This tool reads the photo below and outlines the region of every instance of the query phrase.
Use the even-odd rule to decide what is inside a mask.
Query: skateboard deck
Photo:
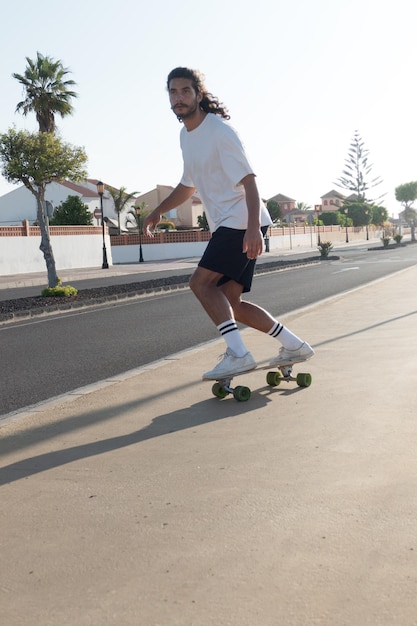
[[[297,364],[306,361],[305,360],[274,366],[270,366],[270,359],[262,361],[256,363],[256,367],[250,370],[239,373],[232,376],[220,378],[213,381],[212,390],[213,395],[221,399],[225,398],[229,394],[233,395],[234,399],[241,402],[250,400],[251,392],[249,387],[241,385],[232,387],[232,382],[235,377],[244,375],[248,375],[257,370],[269,370],[266,376],[266,383],[271,387],[276,387],[283,382],[296,382],[299,387],[309,387],[312,381],[312,377],[310,373],[299,373],[293,377],[293,366]]]

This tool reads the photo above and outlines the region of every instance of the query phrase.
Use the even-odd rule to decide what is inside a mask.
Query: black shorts
[[[224,227],[220,227],[213,234],[199,263],[199,266],[223,275],[216,285],[220,286],[232,279],[243,286],[243,293],[250,292],[256,261],[255,259],[249,260],[246,253],[242,253],[243,241],[246,230],[241,230]],[[268,227],[261,229],[264,235]]]

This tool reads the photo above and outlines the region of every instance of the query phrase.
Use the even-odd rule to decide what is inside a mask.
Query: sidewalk
[[[311,371],[314,383],[307,390],[284,384],[274,389],[266,387],[263,370],[240,377],[238,382],[252,387],[252,398],[246,403],[212,397],[210,385],[199,376],[224,348],[220,340],[164,361],[38,407],[30,413],[0,425],[2,503],[0,518],[2,553],[0,584],[2,622],[8,626],[251,626],[366,626],[412,626],[417,624],[417,489],[415,382],[417,378],[417,310],[415,292],[416,266],[362,288],[287,316],[283,321],[315,346],[316,356],[296,371]],[[244,339],[257,358],[268,356],[277,345],[269,338],[249,329]]]

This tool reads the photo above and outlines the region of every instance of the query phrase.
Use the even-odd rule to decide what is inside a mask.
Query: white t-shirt
[[[224,119],[217,115],[209,113],[195,130],[188,131],[184,125],[180,134],[180,143],[183,155],[184,167],[183,175],[180,182],[185,186],[196,188],[197,192],[203,203],[210,230],[212,233],[221,226],[243,230],[247,229],[247,222],[248,214],[244,186],[238,183],[246,176],[254,173],[246,155],[241,141],[237,133]],[[266,226],[272,224],[268,211],[260,200],[261,226]]]

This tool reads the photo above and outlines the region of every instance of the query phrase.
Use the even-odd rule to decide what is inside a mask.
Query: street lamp
[[[285,218],[289,226],[289,232],[290,246],[291,251],[292,249],[292,240],[291,223],[291,217],[292,217],[290,213],[288,213]]]
[[[312,226],[314,219],[312,214],[310,214],[307,216],[307,220],[309,224],[310,230],[310,236],[311,248],[313,248],[313,231]]]
[[[344,212],[346,221],[345,221],[346,239],[345,238],[346,243],[349,243],[348,230],[348,209],[347,207],[342,211]]]
[[[100,199],[101,218],[102,232],[103,248],[103,252],[102,269],[108,269],[109,267],[107,258],[107,254],[105,240],[105,225],[103,207],[103,202],[104,186],[103,182],[99,181],[97,183],[97,189]]]
[[[366,239],[368,242],[369,238],[369,233],[368,229],[369,221],[369,209],[367,209],[365,210],[366,220]]]
[[[142,250],[142,218],[141,207],[136,207],[136,211],[137,219],[139,234],[139,263],[145,262],[144,261]]]
[[[321,242],[320,235],[320,223],[319,225],[320,212],[322,208],[322,205],[315,205],[315,207],[314,209],[317,214],[317,243],[319,246]]]

